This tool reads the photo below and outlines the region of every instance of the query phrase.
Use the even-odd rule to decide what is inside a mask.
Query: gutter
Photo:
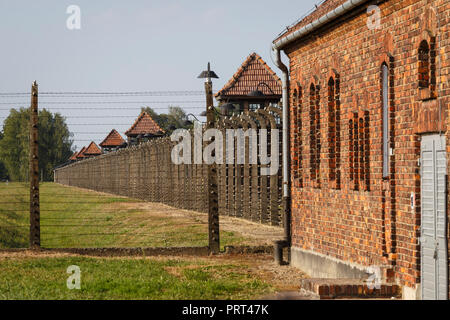
[[[287,66],[282,62],[280,52],[288,45],[311,33],[319,28],[345,14],[360,5],[361,5],[369,0],[349,0],[311,23],[273,42],[272,47],[274,62],[278,68],[282,71],[282,81],[283,129],[283,148],[282,152],[283,164],[283,192],[284,216],[284,240],[275,242],[275,258],[278,263],[282,263],[282,247],[291,247],[291,208],[290,171],[289,156],[290,152],[289,143],[289,71]]]
[[[369,0],[349,0],[344,3],[338,7],[329,12],[318,19],[303,27],[285,36],[274,42],[272,46],[273,50],[281,50],[287,45],[299,39],[304,36],[308,35],[322,26],[332,21],[350,11],[356,7],[368,1]]]

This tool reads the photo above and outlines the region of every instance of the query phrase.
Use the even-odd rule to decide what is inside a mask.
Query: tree
[[[5,180],[9,179],[6,168],[4,164],[0,158],[0,181]],[[0,144],[3,137],[3,132],[0,131]]]
[[[19,110],[11,109],[10,114],[4,122],[4,128],[3,137],[0,141],[0,160],[3,161],[10,179],[14,181],[28,181],[29,159],[29,125],[30,113],[29,109],[22,108]],[[53,114],[44,108],[39,113],[38,119],[39,137],[39,175],[46,181],[51,181],[53,178],[53,168],[63,163],[69,158],[72,153],[72,143],[71,136],[64,118],[59,113]]]
[[[11,109],[9,116],[5,119],[3,129],[3,138],[0,142],[0,159],[4,164],[11,180],[16,181],[26,181],[28,176],[28,162],[29,154],[28,156],[29,144],[29,110],[21,108],[19,112],[15,109]]]
[[[73,154],[72,147],[71,133],[70,133],[64,117],[58,113],[53,114],[44,108],[39,115],[39,154],[40,170],[43,175],[44,181],[53,181],[53,171],[55,167],[66,162],[69,157]]]
[[[151,107],[145,107],[141,110],[148,113],[152,118],[167,134],[171,134],[175,129],[188,129],[192,128],[192,125],[184,123],[187,119],[187,115],[183,109],[177,106],[169,106],[169,110],[168,114],[163,114],[165,113],[160,114],[156,113]]]

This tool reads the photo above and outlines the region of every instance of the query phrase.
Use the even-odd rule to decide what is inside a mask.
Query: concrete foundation
[[[402,292],[402,299],[405,300],[421,300],[421,289],[420,284],[417,284],[415,288],[404,286]]]
[[[333,278],[337,279],[341,278],[350,279],[365,279],[369,277],[364,267],[350,264],[324,255],[294,247],[291,247],[291,265],[300,269],[313,278]]]

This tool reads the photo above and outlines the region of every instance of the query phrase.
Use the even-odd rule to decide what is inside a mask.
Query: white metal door
[[[446,152],[445,137],[438,135],[422,136],[421,149],[421,210],[422,214],[421,239],[421,269],[422,299],[427,300],[447,300],[448,296],[447,255],[446,216]]]

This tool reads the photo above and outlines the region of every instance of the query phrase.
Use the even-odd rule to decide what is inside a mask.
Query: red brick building
[[[446,0],[417,0],[363,1],[329,0],[322,3],[313,13],[294,25],[274,41],[274,47],[285,52],[289,58],[290,175],[291,187],[291,263],[300,267],[315,277],[363,277],[367,266],[378,266],[396,282],[402,286],[404,298],[448,299],[448,177],[450,142],[448,131],[450,90],[449,85],[450,61],[450,2]]]

